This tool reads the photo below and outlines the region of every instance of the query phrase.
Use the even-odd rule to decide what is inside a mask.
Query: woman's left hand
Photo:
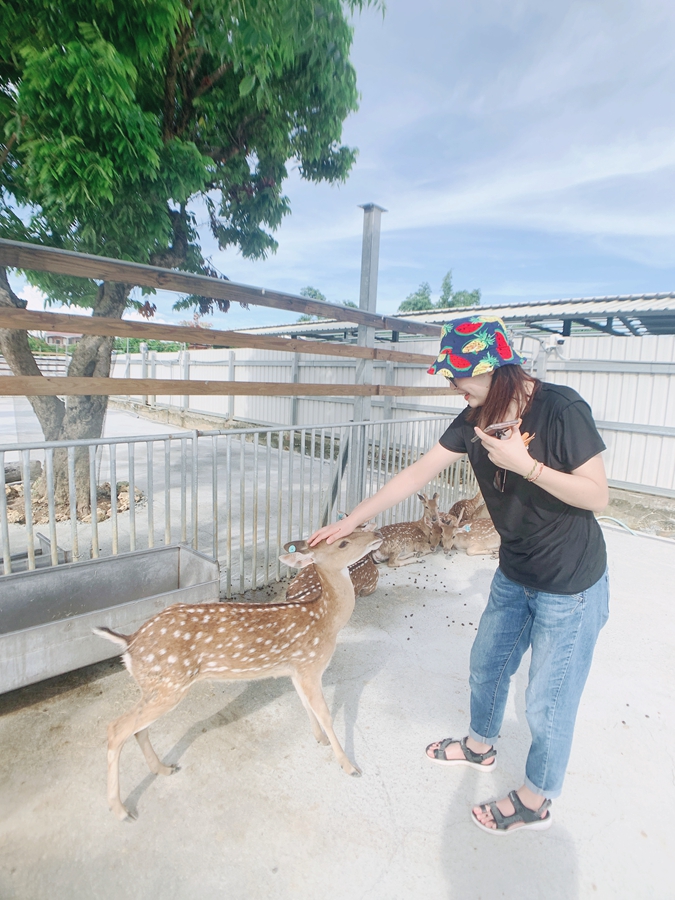
[[[500,438],[486,434],[479,427],[475,427],[475,433],[480,439],[483,446],[488,452],[488,457],[495,466],[514,472],[523,476],[527,475],[532,468],[534,461],[524,444],[520,429],[521,420],[518,425],[510,429],[511,435],[507,438]]]

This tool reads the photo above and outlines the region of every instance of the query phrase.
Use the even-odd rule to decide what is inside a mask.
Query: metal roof
[[[546,332],[567,336],[602,332],[613,335],[675,334],[675,292],[654,294],[640,294],[495,305],[485,305],[418,312],[395,317],[427,323],[441,324],[460,315],[483,314],[500,316],[517,333],[534,335]],[[357,324],[327,319],[317,322],[306,322],[289,325],[241,329],[248,333],[276,335],[304,335],[336,340],[354,340],[358,329]],[[376,332],[376,339],[391,340],[392,332]],[[400,334],[400,338],[415,339],[413,335]]]

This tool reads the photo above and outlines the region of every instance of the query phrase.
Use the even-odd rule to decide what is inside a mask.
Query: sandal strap
[[[460,746],[465,757],[469,762],[476,763],[481,763],[489,759],[496,757],[496,751],[494,747],[482,754],[474,752],[467,746],[466,742],[467,738],[465,737],[459,741]]]
[[[516,791],[509,792],[508,796],[514,806],[515,814],[510,817],[504,817],[509,819],[513,822],[518,821],[525,823],[537,822],[543,818],[542,814],[548,810],[551,805],[551,800],[546,798],[537,810],[532,810],[524,805]]]
[[[492,815],[497,830],[502,831],[506,831],[513,825],[519,822],[526,824],[539,821],[546,818],[542,814],[548,810],[551,805],[552,801],[547,798],[536,811],[524,806],[515,790],[509,793],[508,796],[514,807],[515,812],[510,815],[505,815],[498,807],[495,801],[483,804],[480,807],[482,811],[486,813],[489,811]]]
[[[493,748],[483,754],[476,753],[466,746],[466,738],[456,739],[450,737],[439,742],[438,746],[433,752],[434,758],[443,761],[448,760],[445,751],[450,744],[458,743],[463,753],[466,760],[472,763],[481,763],[485,760],[490,759],[496,756],[496,750]]]

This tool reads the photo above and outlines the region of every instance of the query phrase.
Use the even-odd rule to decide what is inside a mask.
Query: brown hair
[[[526,373],[520,365],[503,365],[494,371],[488,395],[483,406],[469,411],[466,420],[483,429],[488,425],[505,421],[511,404],[515,401],[518,416],[524,415],[529,409],[533,399],[541,384],[539,380]]]

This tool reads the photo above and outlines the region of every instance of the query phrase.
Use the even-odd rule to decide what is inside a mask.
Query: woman
[[[550,801],[560,795],[571,745],[576,714],[598,634],[608,617],[608,585],[604,539],[593,513],[602,511],[608,502],[608,489],[601,453],[605,448],[586,402],[571,388],[541,382],[526,374],[499,318],[474,316],[454,320],[443,327],[440,352],[429,373],[442,373],[464,396],[467,406],[428,453],[388,482],[377,494],[359,504],[348,517],[313,534],[311,545],[324,538],[330,543],[351,533],[355,528],[424,487],[432,479],[467,452],[491,517],[501,537],[500,561],[472,649],[470,665],[471,718],[468,736],[459,740],[450,738],[429,745],[426,756],[442,765],[466,765],[483,772],[496,766],[496,742],[503,719],[509,683],[528,647],[532,653],[526,697],[528,722],[532,736],[524,784],[501,800],[474,807],[471,820],[493,835],[521,828],[545,829],[551,825]],[[497,435],[486,434],[487,426],[514,420],[519,423]]]

